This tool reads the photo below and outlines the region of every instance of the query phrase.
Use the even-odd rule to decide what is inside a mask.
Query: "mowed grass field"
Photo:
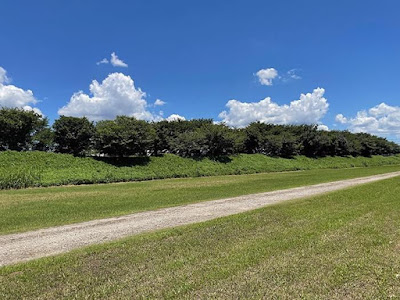
[[[246,174],[299,170],[360,167],[390,165],[400,164],[400,155],[394,156],[352,157],[328,157],[315,159],[299,156],[292,159],[274,158],[259,154],[243,154],[212,159],[196,159],[184,158],[171,154],[167,154],[161,157],[147,157],[111,158],[75,157],[71,155],[33,151],[26,152],[4,151],[0,153],[0,189],[21,188],[39,186],[51,186],[73,184],[108,183],[113,182],[138,181],[156,179]]]
[[[345,179],[391,172],[400,170],[400,165],[362,168],[312,170],[292,172],[229,176],[222,176],[180,179],[171,179],[125,183],[55,187],[0,191],[0,234],[14,233],[53,226],[127,214],[142,211],[203,201],[282,189]]]
[[[68,254],[1,268],[0,273],[0,299],[93,299],[208,298],[240,299],[261,298],[278,299],[297,298],[320,299],[383,299],[400,297],[400,177],[399,177],[315,197],[291,201],[236,215],[198,224],[131,237],[117,242],[94,246],[72,252]]]

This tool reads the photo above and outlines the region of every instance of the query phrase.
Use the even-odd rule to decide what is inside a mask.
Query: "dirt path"
[[[216,218],[239,213],[259,208],[274,203],[317,195],[357,185],[376,181],[393,177],[400,176],[400,172],[394,172],[385,174],[327,183],[262,193],[204,202],[144,212],[118,217],[96,220],[75,224],[49,228],[23,233],[0,236],[0,266],[6,265],[52,255],[63,253],[74,249],[93,244],[119,239],[123,237],[150,231],[210,220]]]

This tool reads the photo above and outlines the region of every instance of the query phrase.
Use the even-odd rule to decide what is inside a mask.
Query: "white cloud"
[[[38,108],[31,107],[38,102],[34,96],[32,90],[25,90],[14,85],[8,84],[10,80],[5,69],[0,66],[0,107],[15,108],[21,108],[27,110],[32,110],[40,114],[42,114]]]
[[[103,58],[102,60],[96,63],[97,65],[104,64],[108,64],[109,62],[107,58]]]
[[[114,51],[111,55],[111,61],[110,59],[111,64],[115,67],[128,67],[128,65],[120,59],[118,57],[115,53]]]
[[[347,122],[347,118],[342,115],[344,114],[337,114],[335,118],[336,122],[338,122],[342,124],[348,123]]]
[[[181,116],[177,114],[171,114],[170,116],[165,119],[170,122],[175,121],[182,120],[182,121],[186,120],[185,117]]]
[[[165,102],[160,99],[156,99],[155,103],[154,101],[154,106],[162,106],[166,104],[166,102]]]
[[[117,67],[128,67],[128,65],[122,60],[117,56],[115,52],[113,52],[112,51],[110,60],[106,59],[108,58],[103,58],[102,60],[97,62],[96,64],[99,65],[103,64],[107,64],[111,63],[112,66]]]
[[[145,99],[146,93],[139,88],[135,88],[134,83],[131,77],[120,73],[112,73],[100,83],[94,79],[89,88],[91,95],[86,94],[81,91],[73,94],[67,105],[58,110],[58,114],[63,115],[80,117],[85,116],[92,120],[96,121],[104,119],[112,119],[119,115],[125,115],[132,116],[138,119],[149,120],[159,120],[161,117],[152,113],[147,110],[148,105]]]
[[[271,86],[273,83],[272,81],[278,76],[278,72],[276,69],[272,68],[267,68],[269,69],[262,69],[257,72],[256,75],[258,78],[260,83],[263,85]]]
[[[22,107],[22,109],[24,109],[26,111],[32,111],[38,114],[43,116],[43,114],[40,109],[36,108],[37,107],[32,107],[27,105],[27,106]]]
[[[258,102],[252,102],[248,103],[235,100],[229,100],[226,105],[229,111],[224,111],[219,114],[219,118],[229,126],[243,127],[252,122],[259,121],[264,123],[281,124],[318,124],[327,111],[329,106],[326,98],[323,97],[325,92],[324,88],[316,88],[312,93],[302,94],[300,95],[300,99],[292,101],[289,105],[279,105],[276,103],[272,102],[270,96]]]
[[[336,122],[347,125],[350,130],[354,132],[364,132],[384,136],[395,136],[400,137],[400,106],[391,106],[384,103],[383,103],[371,108],[367,111],[365,110],[357,112],[356,116],[351,118],[346,117],[342,114],[338,114],[336,117]]]
[[[297,74],[296,75],[297,69],[292,69],[287,72],[287,76],[291,79],[295,80],[299,80],[303,78]]]
[[[321,124],[317,126],[317,130],[324,131],[329,131],[329,127],[323,124]]]
[[[8,78],[6,70],[4,68],[0,67],[0,84],[6,84],[10,83],[11,80]]]

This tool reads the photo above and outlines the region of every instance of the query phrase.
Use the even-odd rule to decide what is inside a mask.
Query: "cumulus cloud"
[[[128,65],[120,59],[118,57],[115,53],[114,51],[111,55],[111,61],[110,59],[111,64],[115,67],[128,67]]]
[[[154,106],[162,106],[166,104],[166,102],[165,102],[160,99],[156,99],[155,103],[154,101]]]
[[[90,95],[86,94],[82,91],[73,94],[67,105],[59,109],[58,113],[61,115],[81,117],[85,116],[92,120],[96,121],[104,119],[112,119],[119,115],[127,115],[132,116],[138,119],[149,120],[159,120],[161,117],[148,111],[148,104],[145,99],[146,95],[140,88],[136,88],[131,77],[120,73],[112,73],[101,82],[93,80],[89,87]]]
[[[317,126],[317,130],[324,131],[329,131],[329,127],[323,124],[321,124]]]
[[[128,65],[122,60],[117,56],[115,52],[113,52],[112,51],[110,60],[106,59],[108,58],[103,58],[102,60],[97,62],[96,64],[98,65],[111,63],[112,66],[117,67],[128,67]]]
[[[274,79],[278,76],[278,72],[276,69],[272,68],[268,68],[266,69],[262,69],[257,72],[256,75],[258,77],[259,81],[262,85],[272,86],[273,84],[273,79]]]
[[[42,114],[38,108],[33,107],[38,101],[34,96],[32,90],[25,90],[14,85],[8,84],[10,80],[5,69],[0,66],[0,107],[17,108],[22,108],[22,109],[35,111],[37,113]]]
[[[336,122],[338,122],[342,124],[344,124],[348,122],[346,117],[343,116],[343,114],[337,114],[335,118]]]
[[[252,122],[259,121],[264,123],[281,124],[318,124],[327,111],[329,106],[326,98],[323,97],[325,92],[324,88],[316,88],[312,93],[302,94],[300,95],[300,99],[292,101],[289,105],[279,105],[276,103],[272,102],[270,96],[258,102],[252,102],[248,103],[235,100],[229,100],[225,106],[229,109],[220,113],[219,118],[229,126],[239,127],[243,127]]]
[[[186,120],[185,117],[181,116],[177,114],[171,114],[170,116],[165,119],[170,122],[175,121],[182,120],[182,121]]]
[[[42,115],[42,117],[44,116],[40,109],[36,107],[32,107],[28,105],[21,108],[26,111],[32,111],[40,115]]]
[[[400,137],[400,106],[392,106],[382,103],[378,105],[367,110],[358,111],[355,117],[346,117],[342,114],[338,114],[335,119],[337,122],[348,126],[349,129],[354,132],[364,132],[384,136],[395,136]]]

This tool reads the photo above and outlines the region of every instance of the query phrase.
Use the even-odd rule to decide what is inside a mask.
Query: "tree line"
[[[61,116],[50,127],[48,120],[37,113],[16,108],[0,108],[0,150],[28,151],[32,150],[49,151],[72,154],[77,156],[94,155],[103,155],[115,157],[123,157],[135,155],[161,155],[165,153],[172,153],[184,157],[215,157],[240,153],[258,153],[270,156],[289,158],[298,155],[304,155],[310,157],[337,156],[350,156],[392,155],[400,152],[400,146],[383,138],[365,133],[351,133],[347,131],[324,131],[318,130],[316,125],[276,125],[257,122],[251,123],[245,128],[231,128],[223,124],[215,124],[212,119],[198,119],[187,121],[171,121],[149,122],[126,116],[118,116],[113,120],[105,120],[94,123],[85,118]]]

